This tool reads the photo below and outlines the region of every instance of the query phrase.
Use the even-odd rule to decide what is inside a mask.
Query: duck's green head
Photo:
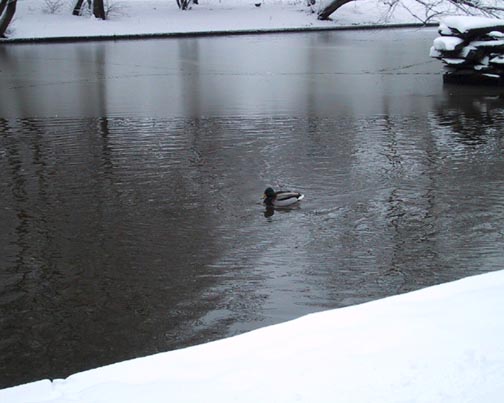
[[[273,188],[269,187],[264,191],[264,197],[266,198],[270,198],[275,196],[276,194]]]

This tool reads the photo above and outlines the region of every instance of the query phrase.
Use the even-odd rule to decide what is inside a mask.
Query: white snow
[[[59,0],[18,0],[18,4],[15,19],[9,28],[8,37],[12,39],[68,37],[77,36],[95,36],[154,34],[198,32],[293,29],[304,28],[330,28],[343,26],[366,25],[390,23],[416,23],[420,21],[411,14],[422,15],[421,6],[414,0],[404,0],[404,7],[400,5],[396,6],[393,14],[387,13],[388,9],[383,3],[375,0],[360,0],[351,2],[345,5],[332,15],[332,21],[318,21],[316,12],[331,0],[318,0],[315,6],[307,7],[306,0],[258,0],[261,4],[260,8],[255,6],[256,0],[200,0],[200,5],[193,5],[191,10],[183,11],[179,10],[175,0],[108,0],[108,4],[112,5],[107,21],[98,20],[90,15],[71,16],[71,7],[75,0],[60,0],[64,5],[53,13],[49,13],[47,3],[54,3]]]
[[[443,36],[437,38],[433,41],[433,45],[435,49],[435,50],[442,51],[453,51],[459,46],[463,44],[464,42],[461,38],[453,37],[447,37]]]
[[[470,402],[501,403],[504,393],[504,322],[502,311],[504,304],[504,271],[498,271],[356,306],[309,315],[296,320],[208,344],[128,361],[73,375],[66,379],[52,382],[46,380],[0,391],[1,403],[68,402],[76,403],[201,402],[211,403],[242,402],[358,402],[389,403],[400,402],[451,403]]]
[[[442,58],[442,61],[449,65],[458,65],[466,63],[466,60],[462,58]]]
[[[479,71],[484,70],[488,70],[489,58],[488,56],[484,56],[478,63],[479,64],[474,65],[474,70]]]
[[[439,58],[443,55],[442,54],[440,51],[436,50],[434,46],[432,46],[430,47],[429,56],[435,58]]]
[[[473,41],[472,40],[471,45],[476,48],[497,48],[504,49],[504,40],[489,40],[487,41]]]
[[[445,24],[441,21],[439,25],[438,31],[440,35],[447,36],[455,35],[454,34],[454,32]]]
[[[497,20],[494,18],[479,17],[471,16],[463,17],[465,16],[449,16],[442,19],[443,26],[442,30],[449,35],[445,29],[446,26],[450,29],[456,29],[459,33],[463,34],[471,30],[476,29],[481,29],[499,26],[504,27],[504,20]],[[500,21],[500,25],[495,23]]]
[[[503,55],[499,55],[490,59],[490,63],[501,65],[504,65],[504,57]]]
[[[487,34],[487,36],[492,38],[495,39],[500,39],[504,38],[504,33],[502,32],[496,31],[492,31]]]

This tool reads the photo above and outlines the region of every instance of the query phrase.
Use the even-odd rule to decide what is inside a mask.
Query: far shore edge
[[[44,37],[36,38],[11,38],[0,39],[0,44],[64,43],[91,41],[111,41],[157,39],[173,38],[219,36],[250,35],[313,32],[328,31],[388,29],[409,28],[426,28],[439,26],[439,22],[426,23],[428,24],[418,23],[379,24],[333,26],[329,27],[304,27],[282,28],[260,29],[230,30],[202,31],[178,32],[152,33],[129,34],[107,35],[73,36]]]

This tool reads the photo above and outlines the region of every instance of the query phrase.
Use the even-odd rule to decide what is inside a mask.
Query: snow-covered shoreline
[[[65,380],[45,380],[0,391],[0,402],[5,403],[119,402],[124,403],[150,402],[294,402],[437,402],[449,403],[472,402],[499,403],[504,395],[504,322],[501,311],[504,304],[504,271],[498,271],[360,305],[313,314],[282,324],[264,328],[234,337],[202,345],[123,362],[72,375]]]
[[[78,16],[71,15],[71,1],[50,14],[45,0],[19,0],[15,18],[8,31],[8,39],[0,41],[0,43],[97,39],[119,39],[152,38],[186,35],[215,35],[245,33],[286,32],[311,30],[416,26],[423,25],[405,8],[398,5],[392,15],[388,15],[387,8],[384,4],[371,0],[361,0],[349,3],[333,14],[331,21],[318,21],[316,12],[327,0],[318,1],[316,6],[309,8],[304,0],[263,0],[260,7],[255,6],[253,0],[202,0],[189,11],[178,10],[175,0],[119,0],[110,2],[113,6],[106,21],[98,20],[90,15]],[[410,11],[419,6],[412,0],[405,0]]]
[[[434,27],[438,26],[438,23],[423,24],[417,23],[398,23],[396,24],[383,24],[355,25],[327,27],[304,27],[251,29],[235,30],[214,30],[202,31],[180,32],[166,32],[150,33],[124,34],[82,35],[74,37],[66,36],[12,38],[2,41],[6,44],[53,43],[96,41],[105,41],[153,39],[199,37],[210,36],[245,35],[272,34],[330,31],[363,30],[390,29],[415,28]]]

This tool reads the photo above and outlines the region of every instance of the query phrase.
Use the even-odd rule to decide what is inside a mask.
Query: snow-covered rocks
[[[440,24],[438,32],[441,36],[435,39],[430,50],[430,56],[442,60],[445,66],[444,82],[504,84],[504,20],[498,19],[478,17],[446,17]]]

